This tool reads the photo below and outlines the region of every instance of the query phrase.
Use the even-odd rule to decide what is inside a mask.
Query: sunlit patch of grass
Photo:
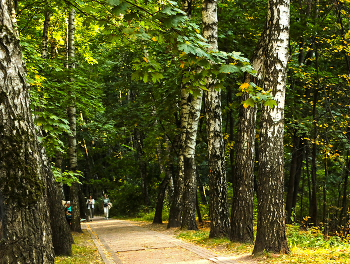
[[[223,253],[228,254],[232,253],[237,254],[246,254],[251,252],[253,248],[252,244],[233,243],[227,238],[209,238],[209,230],[200,230],[198,231],[181,231],[177,237],[182,239],[213,250],[219,250]]]
[[[73,252],[72,256],[57,256],[55,259],[55,263],[72,264],[84,264],[89,263],[93,264],[104,263],[88,231],[84,230],[83,229],[83,233],[73,233],[73,237],[75,242],[72,246],[72,252]]]
[[[288,254],[277,254],[265,253],[262,257],[256,258],[259,262],[275,264],[280,263],[297,263],[304,264],[302,263],[312,264],[337,263],[345,264],[350,263],[350,244],[346,241],[341,240],[340,238],[335,236],[325,239],[319,229],[315,228],[311,228],[305,231],[299,230],[299,226],[287,225],[287,237],[291,252]]]

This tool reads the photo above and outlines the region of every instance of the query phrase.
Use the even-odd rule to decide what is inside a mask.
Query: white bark
[[[217,90],[215,85],[218,81],[207,78],[205,80],[208,91],[206,93],[205,99],[208,143],[209,163],[209,186],[211,194],[210,197],[210,208],[211,222],[210,237],[227,237],[229,233],[230,220],[229,217],[227,199],[227,191],[226,172],[224,146],[222,131],[221,93],[221,90]],[[207,39],[213,51],[218,50],[218,30],[217,7],[217,0],[203,0],[202,7],[203,36]]]
[[[20,263],[54,263],[54,257],[52,245],[51,229],[49,225],[49,215],[47,206],[46,181],[45,174],[42,168],[42,158],[39,148],[30,107],[28,88],[25,78],[26,73],[17,35],[16,29],[11,18],[11,6],[7,6],[10,1],[0,0],[0,122],[0,252],[0,262],[5,264]]]
[[[289,12],[290,0],[269,0],[269,8],[267,20],[267,42],[264,66],[265,71],[263,85],[263,90],[271,90],[277,105],[272,109],[265,106],[262,107],[260,130],[259,161],[258,192],[258,225],[256,241],[253,253],[258,253],[265,250],[274,252],[285,253],[289,252],[286,236],[285,223],[284,200],[284,152],[283,145],[284,123],[284,113],[287,63],[289,58],[288,52],[289,32]]]

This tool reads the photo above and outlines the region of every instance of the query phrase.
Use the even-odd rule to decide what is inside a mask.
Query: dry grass
[[[72,256],[66,257],[68,256],[59,256],[55,258],[55,263],[68,264],[85,264],[89,263],[93,264],[104,263],[90,235],[87,230],[83,230],[83,233],[73,233],[73,237],[75,242],[72,246],[72,250],[73,252]]]

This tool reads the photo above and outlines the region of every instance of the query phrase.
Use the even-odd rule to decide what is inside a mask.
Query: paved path
[[[123,220],[105,220],[101,217],[95,217],[92,222],[83,223],[82,227],[89,231],[103,259],[106,264],[188,264],[232,264],[245,263],[234,259],[234,257],[225,257],[219,256],[204,248],[200,247],[194,245],[175,238],[172,236],[153,231],[136,225],[132,222]]]

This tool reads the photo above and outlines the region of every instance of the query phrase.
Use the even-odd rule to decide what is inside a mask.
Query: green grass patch
[[[72,256],[57,256],[55,259],[55,263],[70,264],[84,264],[89,263],[93,264],[104,263],[90,235],[87,230],[83,230],[83,233],[73,233],[73,237],[75,242],[72,246]]]

